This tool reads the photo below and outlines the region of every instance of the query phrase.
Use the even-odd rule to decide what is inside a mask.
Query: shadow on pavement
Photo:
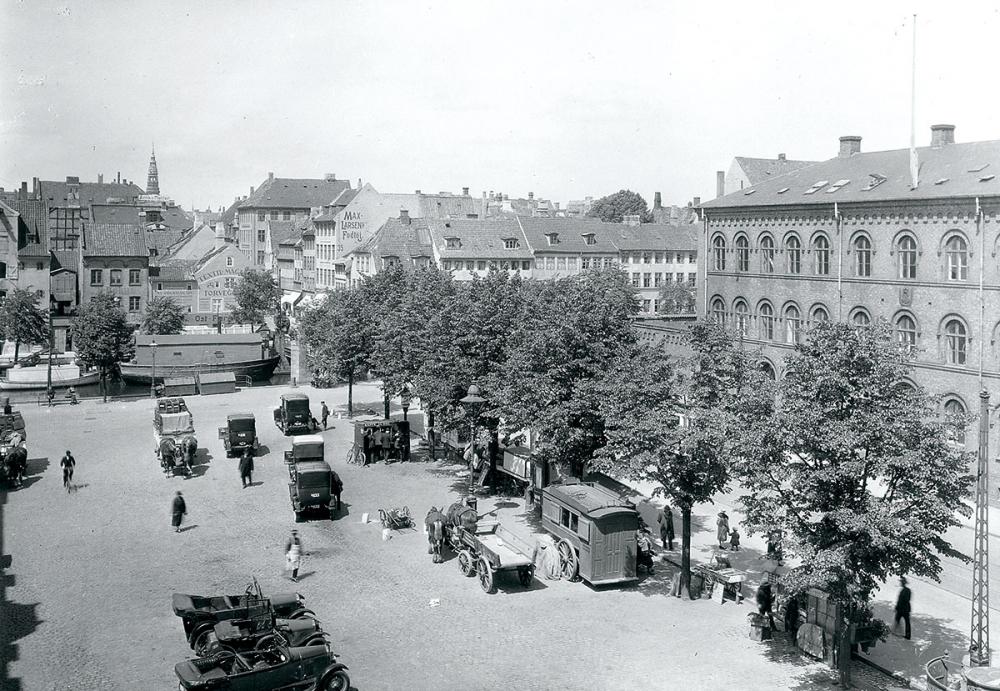
[[[0,688],[12,691],[21,691],[23,685],[19,679],[12,679],[9,675],[8,665],[19,658],[17,641],[34,632],[40,623],[37,611],[40,603],[29,604],[25,605],[11,602],[7,599],[7,588],[15,586],[15,576],[9,572],[13,564],[13,557],[4,552],[4,514],[7,501],[7,491],[0,491]]]
[[[912,640],[907,640],[898,636],[890,635],[886,641],[877,643],[866,657],[883,667],[899,673],[907,678],[924,677],[926,663],[933,658],[950,653],[955,653],[951,656],[960,659],[969,646],[968,632],[955,630],[953,622],[946,620],[917,613],[911,617],[912,627]],[[885,621],[891,628],[894,616],[893,605],[883,601],[877,601],[874,606],[875,615]]]
[[[26,489],[41,479],[41,477],[49,465],[49,459],[45,457],[27,459],[24,478],[22,484],[18,489]]]
[[[187,478],[194,478],[203,476],[207,472],[210,461],[215,457],[205,448],[198,448],[192,462],[191,471]]]
[[[183,533],[197,528],[200,526],[197,524],[188,524],[190,525],[183,526],[176,532]]]

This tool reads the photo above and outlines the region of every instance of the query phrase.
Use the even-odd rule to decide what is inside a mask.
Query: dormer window
[[[456,237],[445,237],[446,243],[446,249],[461,249],[461,242],[460,238]]]
[[[559,244],[558,233],[552,232],[554,233],[547,233],[546,236],[548,244],[549,246]]]
[[[595,234],[591,233],[586,233],[582,235],[582,236],[586,245],[596,245],[597,243],[596,239]]]
[[[504,249],[510,250],[514,250],[519,249],[520,246],[517,238],[503,238]]]

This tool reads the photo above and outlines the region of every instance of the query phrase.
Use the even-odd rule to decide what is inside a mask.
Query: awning
[[[293,292],[286,293],[281,299],[281,304],[283,305],[287,304],[290,306],[294,306],[301,297],[301,293],[292,291]]]

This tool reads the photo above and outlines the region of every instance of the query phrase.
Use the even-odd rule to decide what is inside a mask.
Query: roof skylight
[[[751,188],[744,191],[744,196],[748,196],[756,192],[756,189]]]
[[[870,179],[868,183],[861,191],[867,191],[871,190],[885,182],[888,178],[886,176],[876,173],[869,173]]]
[[[818,191],[823,187],[828,184],[828,180],[822,180],[817,182],[804,192],[804,194],[813,194]]]
[[[950,180],[950,178],[946,177],[942,177],[934,182],[935,185],[941,185]]]
[[[980,172],[986,169],[989,165],[989,163],[984,164],[979,166],[980,167],[971,168],[967,171],[973,173]]]
[[[837,191],[846,185],[851,181],[848,179],[841,179],[832,184],[826,191],[826,193],[833,193]]]
[[[986,182],[992,180],[996,177],[994,174],[990,174],[980,177],[979,180],[981,182]]]
[[[777,194],[783,194],[789,191],[790,188],[786,187],[783,188],[777,191]]]

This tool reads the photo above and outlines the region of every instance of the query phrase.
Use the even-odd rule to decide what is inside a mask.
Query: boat
[[[270,379],[280,360],[280,356],[276,355],[265,359],[206,363],[174,364],[156,367],[155,376],[157,383],[167,379],[183,377],[193,377],[199,374],[233,372],[237,377],[246,376],[255,381],[265,381]],[[153,376],[153,364],[120,363],[121,376],[128,382],[150,385]]]
[[[0,391],[25,390],[46,390],[48,386],[48,368],[44,366],[10,368],[6,370],[7,376],[0,379]],[[52,389],[61,389],[84,386],[98,383],[100,378],[100,372],[96,371],[81,374],[78,367],[70,365],[61,365],[52,367],[51,383]]]

